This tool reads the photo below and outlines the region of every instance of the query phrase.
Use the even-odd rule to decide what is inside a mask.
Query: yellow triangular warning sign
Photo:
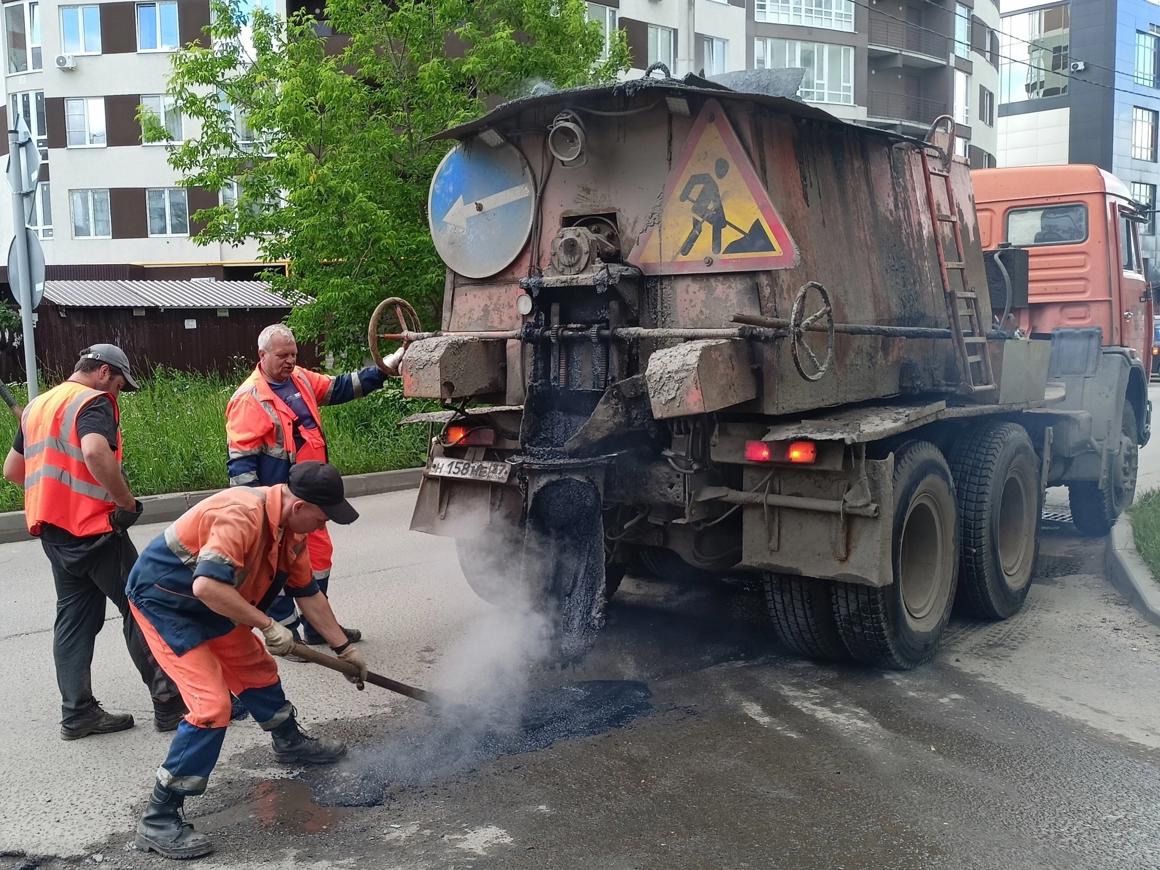
[[[719,103],[710,99],[703,107],[666,182],[659,221],[642,236],[627,259],[648,274],[661,274],[730,271],[748,271],[789,268],[797,264],[798,251]]]

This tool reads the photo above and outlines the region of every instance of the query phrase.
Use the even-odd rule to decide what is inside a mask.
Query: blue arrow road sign
[[[431,233],[438,252],[450,269],[466,277],[481,278],[496,274],[512,263],[527,243],[536,208],[535,186],[529,167],[518,149],[506,142],[494,148],[476,138],[460,143],[445,156],[435,173],[429,193],[428,210]]]

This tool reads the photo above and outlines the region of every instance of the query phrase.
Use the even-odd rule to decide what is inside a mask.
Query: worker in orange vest
[[[341,475],[332,465],[302,461],[290,471],[287,483],[270,487],[232,488],[216,493],[190,509],[147,546],[128,577],[127,592],[133,613],[153,653],[177,682],[191,705],[157,774],[151,797],[138,825],[136,848],[176,859],[198,858],[212,851],[212,844],[181,817],[186,796],[203,794],[219,756],[231,715],[231,695],[236,696],[262,728],[271,734],[276,762],[290,765],[329,764],[344,756],[347,747],[340,741],[309,736],[297,725],[295,709],[286,698],[272,655],[287,656],[296,641],[292,632],[263,611],[281,590],[293,596],[341,660],[359,669],[349,680],[362,689],[368,666],[343,632],[311,574],[306,535],[324,528],[328,519],[347,525],[359,516],[346,499]],[[266,649],[253,631],[261,630]]]
[[[134,725],[133,715],[107,713],[92,695],[91,669],[95,640],[105,621],[106,599],[112,601],[122,616],[123,635],[131,657],[153,699],[155,728],[160,731],[174,731],[186,708],[175,684],[157,664],[130,613],[124,585],[138,554],[126,531],[139,519],[142,509],[123,475],[118,393],[138,389],[124,351],[112,344],[97,344],[83,350],[71,378],[28,403],[2,470],[6,480],[24,487],[25,518],[30,533],[39,539],[52,567],[57,597],[53,651],[62,704],[61,737],[67,740],[128,729]]]
[[[231,398],[225,412],[230,486],[269,486],[287,482],[292,465],[302,461],[329,461],[319,408],[323,405],[338,405],[364,396],[382,387],[387,373],[372,365],[356,372],[331,377],[297,366],[297,345],[291,330],[281,323],[266,327],[258,337],[258,366]],[[313,577],[323,594],[328,594],[333,548],[329,534],[324,527],[307,538]],[[324,639],[305,618],[300,618],[292,600],[282,595],[271,604],[267,613],[296,633],[300,621],[306,644],[324,644]],[[403,355],[402,347],[383,361],[390,373],[397,374]],[[349,641],[358,642],[362,635],[358,629],[345,628]]]

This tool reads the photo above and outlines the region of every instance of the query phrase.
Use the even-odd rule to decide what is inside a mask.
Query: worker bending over
[[[286,656],[296,640],[290,630],[264,613],[275,596],[284,591],[295,600],[340,659],[359,667],[360,677],[350,677],[361,689],[367,666],[338,623],[329,604],[311,575],[306,536],[324,528],[328,519],[347,525],[359,515],[345,499],[342,478],[332,465],[306,461],[291,468],[287,485],[228,489],[207,498],[184,514],[148,545],[130,574],[127,591],[132,611],[152,651],[178,685],[191,708],[174,737],[137,830],[136,848],[179,859],[199,857],[213,851],[210,841],[182,819],[184,797],[202,794],[220,753],[231,712],[231,693],[237,697],[263,729],[272,733],[275,760],[290,765],[333,763],[346,753],[344,743],[306,735],[296,724],[295,709],[286,699],[272,654]],[[251,628],[262,630],[264,648]]]

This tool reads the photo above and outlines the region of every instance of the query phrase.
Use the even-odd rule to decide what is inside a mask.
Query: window
[[[1146,219],[1141,225],[1141,233],[1145,235],[1155,235],[1156,231],[1155,211],[1156,193],[1156,185],[1151,183],[1133,182],[1130,185],[1132,198],[1138,203]]]
[[[30,91],[12,94],[9,100],[9,118],[14,121],[17,116],[22,115],[25,119],[31,134],[40,150],[42,161],[47,161],[48,157],[47,146],[47,132],[44,91]]]
[[[981,85],[979,87],[979,106],[978,111],[979,117],[979,121],[988,126],[994,127],[994,94],[985,87]]]
[[[998,66],[999,60],[999,41],[998,34],[993,30],[987,27],[985,39],[985,52],[987,60],[994,66]]]
[[[604,39],[604,44],[600,59],[607,59],[611,49],[611,44],[618,27],[618,13],[617,9],[594,2],[588,2],[588,14],[589,20],[594,21],[600,25]]]
[[[755,43],[755,67],[761,69],[776,69],[798,67],[804,68],[805,72],[800,91],[802,99],[811,102],[853,105],[853,67],[854,51],[852,47],[772,38],[756,38]]]
[[[1067,4],[1031,12],[1019,13],[1003,17],[1003,26],[1000,33],[1000,104],[1062,95],[1068,93],[1069,62],[1070,9]]]
[[[854,3],[849,0],[755,0],[755,19],[760,22],[814,27],[854,32]]]
[[[1134,80],[1136,84],[1154,88],[1160,87],[1160,36],[1152,32],[1137,32],[1136,37],[1135,68]]]
[[[954,54],[964,58],[969,58],[971,49],[971,9],[961,4],[956,4],[955,13],[955,25]]]
[[[665,64],[671,73],[675,73],[676,42],[677,30],[657,25],[649,24],[648,29],[648,65],[659,62]]]
[[[1138,221],[1130,214],[1126,215],[1121,213],[1120,222],[1122,269],[1126,272],[1142,274],[1143,270],[1140,247],[1138,237]]]
[[[149,236],[187,236],[189,232],[189,225],[187,191],[183,188],[164,188],[146,190],[149,231]]]
[[[954,138],[953,149],[955,156],[967,158],[969,154],[969,141],[963,137],[957,136]]]
[[[175,107],[173,98],[167,95],[144,95],[142,99],[141,106],[146,110],[152,113],[166,130],[170,141],[179,142],[183,140],[183,118],[180,112]],[[162,143],[149,143],[153,144],[164,144]]]
[[[1068,205],[1015,209],[1007,213],[1007,240],[1010,244],[1023,247],[1037,245],[1066,244],[1086,241],[1088,230],[1088,218],[1087,207],[1081,203]]]
[[[60,6],[60,26],[61,48],[64,53],[77,54],[98,54],[102,52],[100,14],[99,5]]]
[[[66,124],[66,146],[71,147],[102,147],[107,144],[105,120],[104,97],[93,98],[71,98],[65,100]]]
[[[702,58],[701,65],[706,75],[722,74],[726,72],[727,40],[714,37],[698,36],[699,47]]]
[[[968,100],[970,79],[969,75],[959,70],[954,70],[954,94],[953,117],[956,124],[968,125],[970,121],[969,104]]]
[[[39,6],[38,0],[17,0],[17,2],[6,2],[3,9],[4,17],[4,40],[7,59],[7,70],[9,74],[40,70],[43,68]]]
[[[1132,158],[1156,162],[1157,158],[1157,139],[1158,111],[1133,106],[1132,115],[1133,119],[1131,153]]]
[[[33,196],[29,198],[28,214],[26,223],[28,227],[34,230],[41,240],[53,238],[52,214],[49,183],[43,182],[38,184],[36,191]]]
[[[70,191],[70,205],[74,239],[91,238],[112,238],[109,190],[105,189],[83,189]]]
[[[175,0],[165,0],[165,2],[145,3],[137,3],[137,23],[138,51],[174,51],[179,47],[178,4]]]

